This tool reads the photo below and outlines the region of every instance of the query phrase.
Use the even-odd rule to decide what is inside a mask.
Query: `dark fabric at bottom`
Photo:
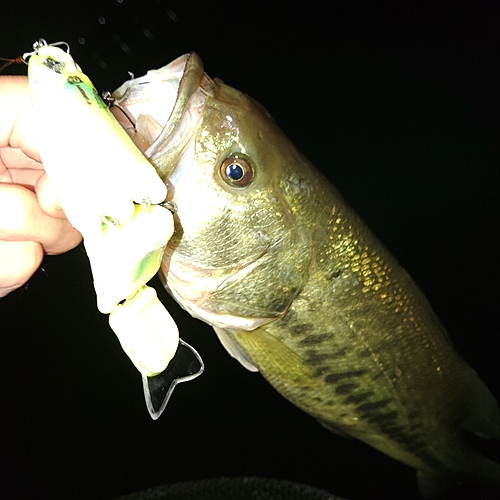
[[[224,477],[220,478],[184,482],[170,485],[164,485],[119,497],[115,500],[237,500],[346,500],[328,492],[286,480],[267,479],[255,477],[235,477],[229,478]]]

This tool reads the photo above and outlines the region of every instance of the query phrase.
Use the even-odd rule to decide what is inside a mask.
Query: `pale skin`
[[[0,297],[4,297],[27,282],[40,265],[44,255],[56,255],[69,251],[80,243],[82,235],[67,221],[48,180],[37,149],[37,128],[32,111],[27,77],[21,76],[0,76]]]

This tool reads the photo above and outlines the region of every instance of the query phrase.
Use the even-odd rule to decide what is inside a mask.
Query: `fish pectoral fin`
[[[253,364],[247,355],[235,340],[231,337],[228,334],[225,330],[219,327],[213,326],[214,329],[221,343],[228,353],[234,358],[238,361],[248,370],[252,372],[259,372],[258,368]]]
[[[306,386],[313,386],[317,381],[313,378],[313,374],[310,368],[299,355],[282,342],[267,331],[265,325],[251,331],[244,331],[230,330],[228,334],[249,359],[255,360],[259,370],[283,395],[284,393],[277,387],[286,385],[288,389],[299,388]],[[291,400],[290,394],[287,393],[286,397]]]

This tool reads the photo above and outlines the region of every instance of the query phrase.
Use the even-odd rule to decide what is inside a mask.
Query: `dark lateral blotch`
[[[336,384],[342,380],[346,378],[350,378],[359,377],[369,372],[366,370],[357,370],[355,371],[344,372],[336,373],[331,373],[327,375],[324,379],[326,383],[332,384]]]
[[[341,395],[345,395],[349,394],[357,388],[359,387],[359,384],[353,383],[346,383],[348,384],[344,384],[338,385],[335,389],[335,393]]]

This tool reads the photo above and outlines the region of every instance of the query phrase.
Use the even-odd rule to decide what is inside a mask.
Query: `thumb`
[[[44,173],[38,180],[35,186],[35,190],[40,206],[45,213],[56,218],[66,218],[64,211],[56,195],[55,191],[46,174]]]

